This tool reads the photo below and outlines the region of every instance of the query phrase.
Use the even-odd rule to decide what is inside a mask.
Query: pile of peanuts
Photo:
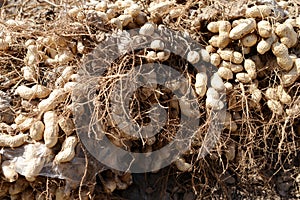
[[[300,112],[300,100],[293,101],[293,97],[289,94],[289,90],[297,81],[300,75],[300,57],[290,51],[299,44],[300,17],[288,19],[281,23],[274,21],[272,5],[258,5],[247,8],[245,18],[235,20],[231,22],[224,20],[209,22],[206,27],[211,35],[205,50],[199,52],[191,50],[187,53],[187,61],[193,64],[198,63],[203,56],[218,69],[209,79],[206,72],[200,72],[196,75],[195,90],[199,97],[205,97],[205,105],[207,109],[222,109],[225,105],[219,100],[221,92],[225,90],[229,92],[237,88],[243,88],[249,85],[250,100],[258,107],[264,96],[268,107],[276,115],[298,116]],[[25,180],[19,178],[18,167],[25,165],[22,174],[28,182],[34,181],[42,169],[46,158],[58,143],[60,137],[64,138],[60,151],[53,157],[53,163],[58,164],[71,161],[75,155],[75,149],[79,141],[76,135],[75,126],[71,117],[57,110],[58,107],[64,104],[72,92],[80,77],[76,72],[76,67],[71,64],[77,53],[86,54],[86,48],[81,40],[72,42],[61,36],[53,35],[48,36],[40,36],[35,39],[28,39],[23,44],[27,51],[21,72],[26,84],[20,83],[14,90],[14,95],[21,97],[21,103],[25,110],[18,113],[11,124],[0,122],[0,147],[13,148],[24,146],[24,160],[5,160],[1,163],[2,169],[2,174],[7,182],[16,182],[16,185],[21,185]],[[151,35],[157,26],[156,21],[161,17],[168,14],[172,18],[178,17],[185,11],[179,6],[175,7],[175,1],[152,2],[145,12],[141,4],[128,0],[118,0],[114,3],[92,0],[82,7],[73,7],[67,11],[67,16],[73,20],[72,25],[79,27],[83,26],[81,22],[92,21],[96,17],[101,23],[107,24],[117,29],[141,28],[140,35]],[[280,83],[263,91],[258,86],[258,78],[263,78],[263,66],[261,58],[269,54],[275,58],[267,64],[274,70],[278,72]],[[102,180],[105,190],[110,193],[117,189],[126,189],[132,182],[131,175],[122,176],[112,175],[108,180]],[[159,40],[155,40],[151,44],[152,51],[147,52],[146,56],[147,60],[163,62],[169,58],[170,54]],[[40,82],[41,78],[40,63],[44,63],[48,67],[58,71],[60,76],[56,78],[53,85],[47,86]],[[7,51],[15,40],[9,33],[1,32],[0,39],[0,51]],[[226,115],[225,128],[235,132],[238,127],[229,111]],[[180,171],[191,171],[193,165],[180,158],[174,163]],[[4,24],[9,28],[21,28],[29,25],[22,21],[14,20],[7,20]],[[14,185],[7,189],[11,195],[21,194],[14,191]],[[44,149],[41,155],[35,155],[34,148]],[[195,19],[192,23],[192,28],[199,28],[200,24]],[[71,105],[67,105],[67,113],[71,112]],[[228,153],[227,157],[232,160],[232,153]]]
[[[292,98],[288,92],[289,88],[296,82],[300,74],[300,58],[290,52],[298,43],[299,33],[295,32],[300,29],[300,18],[294,19],[286,19],[283,23],[275,22],[272,17],[272,6],[266,5],[258,5],[246,9],[246,18],[235,20],[232,23],[228,21],[222,21],[210,22],[207,26],[208,31],[214,34],[210,39],[206,49],[210,54],[210,63],[219,68],[217,74],[223,79],[226,90],[230,91],[234,89],[237,82],[238,83],[250,86],[249,91],[251,95],[251,100],[257,104],[259,104],[264,94],[267,100],[267,104],[270,110],[275,114],[280,115],[284,114],[284,105],[288,105],[292,108],[286,110],[287,116],[294,116],[300,112],[299,107],[299,102],[292,102]],[[264,92],[258,88],[258,82],[257,78],[263,78],[261,73],[264,67],[260,59],[268,54],[274,57],[274,62],[270,63],[271,70],[278,71],[280,82],[276,87],[269,88]],[[257,52],[254,56],[252,52]]]

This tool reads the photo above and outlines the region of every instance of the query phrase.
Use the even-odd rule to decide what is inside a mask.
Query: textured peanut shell
[[[230,61],[236,64],[239,64],[243,62],[243,56],[240,52],[234,51],[230,49],[222,49],[224,50],[219,49],[217,52],[223,60],[228,61]]]
[[[259,103],[262,97],[262,93],[261,90],[257,89],[254,89],[251,93],[251,98],[255,103]]]
[[[276,100],[270,99],[272,100],[268,100],[267,103],[267,104],[269,108],[274,114],[281,115],[283,112],[283,108],[280,102]]]
[[[250,18],[249,19],[243,20],[243,22],[239,24],[230,31],[229,37],[234,40],[240,39],[249,33],[251,33],[256,27],[256,21],[254,19]]]
[[[246,15],[247,17],[258,18],[264,18],[270,16],[270,15],[272,11],[272,7],[268,5],[257,5],[259,6],[254,6],[250,8],[249,7],[246,11]]]
[[[281,76],[281,82],[282,80],[281,84],[284,86],[282,87],[288,87],[294,84],[297,79],[298,79],[299,75],[297,72],[297,69],[295,65],[291,70],[287,72],[283,72]]]
[[[144,35],[150,35],[154,34],[155,29],[155,25],[151,23],[147,23],[145,24],[140,28],[139,33],[139,34]]]
[[[24,144],[27,139],[28,139],[28,135],[26,134],[19,134],[14,136],[2,134],[0,136],[0,146],[3,147],[18,147]]]
[[[236,78],[239,82],[244,83],[250,83],[251,82],[251,78],[249,74],[248,73],[240,72],[242,73],[238,73],[236,74]]]
[[[244,63],[244,67],[247,73],[248,73],[252,80],[254,80],[255,79],[257,75],[256,71],[256,67],[255,62],[250,59],[245,59]]]
[[[281,103],[286,104],[287,104],[291,103],[292,99],[291,96],[287,93],[281,85],[280,84],[277,88],[277,94]]]
[[[241,41],[242,45],[246,47],[250,47],[254,46],[257,42],[258,38],[256,34],[255,33],[251,33],[247,35],[241,39]]]
[[[18,178],[18,174],[15,170],[15,167],[13,162],[9,160],[5,160],[7,161],[3,161],[2,166],[2,172],[5,178],[8,182],[13,182],[17,180]]]
[[[286,55],[281,57],[277,57],[277,62],[280,67],[284,70],[288,71],[292,69],[293,65],[293,60],[288,54]]]
[[[67,162],[73,159],[75,155],[75,148],[78,142],[76,136],[70,136],[66,138],[62,146],[62,148],[60,152],[56,155],[54,160],[58,163]]]
[[[261,37],[266,38],[270,37],[272,33],[272,28],[270,22],[265,20],[263,20],[257,23],[257,25],[258,33]]]
[[[218,70],[218,72],[217,72],[219,76],[223,79],[228,80],[233,78],[233,74],[231,70],[228,68],[224,67],[220,67]]]
[[[193,64],[197,63],[200,59],[200,56],[198,52],[196,51],[190,51],[187,56],[187,61]]]
[[[44,138],[43,137],[45,127],[42,121],[37,121],[35,122],[34,122],[30,129],[30,137],[35,140],[38,141]]]
[[[207,25],[207,29],[211,32],[214,33],[218,33],[219,31],[219,22],[211,22]]]
[[[215,66],[219,66],[221,62],[221,56],[220,58],[219,54],[215,53],[212,53],[210,56],[210,63],[214,65]]]
[[[44,134],[44,139],[45,145],[49,148],[55,146],[58,140],[58,131],[59,131],[58,127],[57,116],[55,112],[53,111],[48,111],[44,113],[44,123],[45,127]]]
[[[186,162],[183,158],[180,158],[176,160],[175,163],[176,166],[178,170],[185,172],[188,172],[192,170],[192,165]]]
[[[297,34],[294,30],[292,25],[289,23],[283,23],[285,24],[280,24],[276,27],[275,32],[281,39],[280,38],[281,43],[285,44],[288,48],[292,47],[296,44],[298,40],[297,39]]]
[[[273,88],[271,87],[267,89],[265,93],[266,98],[270,100],[272,99],[273,100],[278,100],[278,95],[277,88]]]
[[[244,69],[244,67],[242,65],[238,64],[236,64],[226,61],[223,60],[220,65],[219,67],[225,67],[230,69],[233,73],[237,73],[243,71]]]
[[[64,132],[67,136],[71,135],[75,129],[75,126],[73,120],[69,118],[61,117],[60,118],[58,122],[60,127]]]
[[[217,46],[220,48],[224,48],[230,43],[231,39],[229,37],[229,33],[231,29],[231,25],[230,22],[226,21],[220,21],[218,22],[219,26],[219,35],[217,43]]]

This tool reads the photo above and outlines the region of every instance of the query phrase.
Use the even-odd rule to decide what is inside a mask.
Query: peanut
[[[277,88],[273,88],[271,87],[267,89],[265,95],[268,100],[274,99],[272,100],[278,100],[279,99],[278,96]]]
[[[198,52],[194,51],[190,51],[187,56],[187,61],[193,64],[195,64],[200,60],[200,56]]]
[[[246,47],[250,47],[254,46],[257,42],[258,38],[256,34],[255,33],[251,33],[247,35],[242,38],[241,41],[242,45]]]
[[[53,111],[48,111],[44,113],[44,125],[45,123],[44,137],[45,145],[49,148],[55,146],[58,140],[58,129],[57,116],[55,112]]]
[[[263,20],[259,22],[258,21],[257,26],[258,32],[260,36],[264,38],[268,38],[271,37],[272,32],[272,28],[270,22],[265,20]]]
[[[139,33],[139,34],[143,35],[147,35],[150,36],[154,34],[155,29],[155,25],[151,23],[147,23],[145,24],[140,28]]]
[[[243,55],[239,52],[228,49],[222,49],[224,50],[219,49],[217,52],[223,60],[228,61],[230,61],[236,64],[239,64],[243,62]]]
[[[234,40],[240,39],[246,35],[252,32],[256,27],[256,21],[254,19],[250,18],[244,20],[230,31],[229,37]]]
[[[293,26],[289,23],[283,23],[285,24],[280,24],[276,27],[275,32],[280,38],[281,43],[285,45],[289,48],[290,48],[296,45],[298,41],[297,37],[298,37],[296,32],[294,31]]]
[[[230,63],[231,62],[225,61],[223,60],[220,65],[219,67],[225,67],[230,69],[233,73],[237,73],[243,71],[244,69],[244,67],[242,65]]]
[[[244,63],[244,67],[246,71],[249,75],[252,80],[254,80],[255,79],[257,75],[256,71],[256,67],[255,62],[250,59],[245,59]]]
[[[211,87],[218,91],[223,91],[225,88],[224,83],[220,76],[219,77],[218,73],[214,73],[211,78],[211,82],[209,83],[211,83]]]
[[[271,49],[273,43],[277,40],[277,37],[273,32],[270,37],[266,39],[262,39],[257,45],[257,52],[261,54],[264,54]]]
[[[207,29],[211,32],[214,33],[218,33],[219,31],[219,22],[211,22],[207,25]]]
[[[178,170],[185,172],[190,172],[192,170],[192,166],[191,164],[186,162],[185,159],[181,158],[177,158],[179,159],[175,160],[175,162],[174,162]]]
[[[58,123],[60,127],[64,132],[67,136],[71,135],[75,129],[75,127],[74,123],[72,119],[61,116],[58,121]]]
[[[17,94],[21,97],[28,100],[31,99],[39,98],[41,99],[47,97],[50,93],[50,89],[47,88],[47,87],[40,85],[35,85],[31,88],[27,87],[28,86],[21,85],[16,89],[15,94]]]
[[[46,111],[50,110],[54,108],[60,103],[64,101],[67,96],[67,93],[63,90],[65,89],[60,88],[58,89],[54,89],[50,94],[48,98],[41,101],[38,105],[38,109],[41,111]]]
[[[267,104],[269,108],[274,114],[281,115],[283,112],[283,108],[280,102],[276,100],[271,99],[267,101]]]
[[[215,66],[216,66],[216,67],[220,65],[221,61],[221,58],[218,53],[212,53],[210,56],[210,63]]]
[[[73,67],[69,66],[67,67],[63,70],[63,71],[61,75],[55,82],[55,86],[58,88],[59,88],[63,87],[66,82],[68,82],[72,74],[74,74]]]
[[[270,16],[270,15],[272,11],[272,7],[268,5],[257,5],[259,6],[254,6],[250,8],[249,7],[246,11],[246,15],[247,17],[258,18],[264,18]]]
[[[23,76],[25,80],[30,81],[36,81],[37,77],[37,75],[35,71],[34,67],[32,67],[26,66],[22,68],[21,71],[23,72]]]
[[[159,40],[153,40],[150,45],[151,48],[155,50],[164,50],[164,45],[163,41]]]
[[[231,25],[230,22],[226,21],[220,21],[218,22],[219,26],[219,34],[217,44],[218,47],[222,49],[223,48],[224,48],[230,43],[231,39],[229,37],[229,33],[231,29]]]
[[[288,52],[288,48],[283,44],[281,44],[277,42],[272,45],[272,51],[273,53],[276,57],[277,62],[280,67],[285,70],[288,71],[293,67],[293,61],[291,57],[290,59]]]
[[[278,96],[281,103],[283,104],[287,104],[291,103],[292,99],[291,97],[284,89],[280,84],[277,88],[277,96]]]
[[[223,108],[224,106],[223,102],[220,101],[218,92],[213,88],[211,86],[209,89],[208,87],[207,93],[206,104],[206,108],[209,109],[219,110]]]
[[[71,161],[74,158],[75,154],[75,148],[78,142],[77,138],[74,136],[70,136],[66,138],[62,146],[62,148],[60,152],[55,156],[54,162],[59,163]]]
[[[207,87],[207,76],[205,72],[201,72],[203,73],[197,73],[196,76],[195,89],[197,94],[201,97],[203,97],[205,95]]]
[[[15,163],[10,160],[5,160],[7,161],[3,161],[2,166],[2,171],[5,178],[8,182],[13,182],[17,180],[18,178],[18,174],[15,169]]]
[[[228,68],[224,67],[220,67],[218,70],[218,72],[217,72],[220,77],[226,80],[232,79],[233,78],[233,74],[231,70]]]
[[[32,126],[30,128],[30,137],[35,140],[38,141],[42,139],[43,139],[44,129],[45,129],[44,125],[42,121],[37,121],[35,122],[34,122]]]
[[[289,72],[283,72],[281,76],[281,81],[282,81],[281,83],[283,87],[288,87],[294,84],[297,79],[298,79],[299,75],[297,72],[297,69],[295,65]]]
[[[239,82],[244,83],[250,83],[251,82],[251,78],[249,74],[247,73],[241,72],[236,74],[236,78]]]
[[[28,135],[26,134],[19,134],[14,136],[2,134],[0,136],[0,146],[3,147],[10,147],[15,148],[13,147],[18,147],[24,144],[28,138]]]

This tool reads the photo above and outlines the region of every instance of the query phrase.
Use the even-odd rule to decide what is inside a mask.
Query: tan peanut
[[[37,121],[35,122],[34,122],[32,126],[30,128],[30,137],[35,140],[38,141],[43,139],[43,136],[45,127],[42,121]]]
[[[288,104],[291,103],[292,99],[291,97],[284,89],[280,84],[277,88],[277,95],[279,98],[280,102],[284,104]]]
[[[271,99],[267,101],[267,104],[270,109],[274,114],[281,115],[283,112],[283,108],[280,102],[276,100]]]
[[[230,22],[226,21],[220,21],[218,22],[219,26],[219,34],[217,44],[218,47],[222,49],[224,48],[230,43],[231,39],[229,37],[229,33],[231,29],[231,25]]]
[[[48,111],[44,113],[44,123],[45,127],[44,134],[44,139],[45,145],[49,148],[55,146],[58,140],[58,130],[59,132],[58,125],[57,116],[55,112],[53,111]]]
[[[0,146],[3,147],[18,147],[24,144],[28,138],[28,135],[26,134],[20,134],[13,136],[4,134],[0,134]]]
[[[272,11],[272,7],[268,5],[257,5],[259,6],[254,6],[250,8],[249,7],[246,11],[246,15],[247,17],[258,18],[264,18],[270,16],[270,15]]]
[[[277,62],[280,67],[285,70],[288,71],[293,67],[293,62],[292,57],[291,59],[288,52],[288,48],[283,44],[277,42],[272,45],[272,51],[273,53],[276,57]]]
[[[228,61],[230,61],[236,64],[239,64],[243,62],[243,56],[240,52],[234,51],[230,49],[222,49],[224,50],[219,49],[217,52],[223,60]]]
[[[221,62],[221,58],[218,53],[212,53],[210,56],[210,63],[217,67],[218,66],[219,66]]]
[[[13,182],[17,180],[18,178],[18,174],[15,169],[15,165],[13,161],[9,160],[7,160],[2,162],[2,172],[5,178],[8,182]]]
[[[63,71],[61,75],[55,82],[55,86],[59,88],[63,87],[66,82],[68,82],[72,74],[74,74],[73,67],[69,66],[67,67],[63,70]]]
[[[251,78],[249,74],[247,73],[241,72],[236,74],[236,78],[239,82],[244,83],[250,83],[251,82]]]
[[[39,110],[44,112],[52,109],[58,105],[60,103],[64,101],[67,96],[67,94],[64,90],[63,88],[58,88],[60,89],[55,89],[52,91],[47,99],[43,99],[38,105]]]
[[[60,127],[64,132],[67,136],[71,135],[75,129],[75,125],[72,119],[61,116],[62,117],[59,117],[58,123]]]
[[[192,170],[192,166],[191,164],[186,162],[185,159],[181,158],[177,158],[179,159],[175,160],[175,162],[174,162],[178,170],[185,172],[190,172]]]
[[[70,136],[66,138],[62,146],[62,148],[60,152],[55,156],[54,162],[59,163],[71,161],[74,158],[75,154],[75,148],[78,142],[76,136]]]
[[[255,79],[257,75],[255,62],[250,59],[245,59],[244,63],[244,67],[246,71],[249,75],[252,80],[254,80]]]
[[[230,31],[229,37],[234,40],[240,39],[246,35],[252,32],[256,27],[256,23],[255,19],[251,18],[244,20]]]
[[[281,81],[282,81],[281,83],[283,87],[288,87],[294,84],[297,79],[298,79],[299,75],[297,72],[297,69],[295,65],[291,70],[287,72],[283,72],[281,76]]]
[[[265,38],[269,38],[271,36],[272,32],[272,28],[270,22],[265,20],[263,20],[257,23],[258,34],[262,37]]]
[[[200,60],[200,56],[198,52],[196,51],[190,51],[187,55],[187,61],[193,64],[195,64]]]
[[[27,100],[32,99],[38,98],[41,99],[47,97],[50,93],[50,89],[47,88],[47,87],[40,85],[35,85],[31,88],[27,87],[28,86],[21,85],[16,89],[15,94],[17,94],[21,97]]]
[[[224,83],[222,79],[218,74],[219,73],[214,73],[211,77],[211,82],[210,80],[211,86],[211,87],[218,91],[223,91],[225,88]]]
[[[224,67],[228,68],[234,73],[242,72],[244,69],[245,68],[241,65],[240,64],[236,64],[226,61],[223,60],[220,65],[219,67]]]
[[[195,89],[197,94],[201,97],[203,97],[205,95],[207,88],[207,76],[205,72],[200,72],[202,73],[197,73],[196,76]]]
[[[272,100],[277,100],[279,99],[278,95],[277,88],[276,88],[271,87],[267,89],[265,93],[266,98],[269,100],[274,99]]]
[[[282,23],[284,24],[280,24],[276,27],[275,32],[280,38],[280,42],[285,45],[289,48],[290,48],[296,45],[298,41],[298,36],[296,32],[294,31],[293,26],[289,23]]]
[[[214,33],[218,33],[219,31],[219,22],[211,22],[207,25],[207,29],[211,32]]]
[[[258,38],[256,34],[255,33],[251,33],[247,35],[242,38],[241,41],[242,45],[246,47],[250,47],[254,46],[257,42]]]
[[[219,67],[218,71],[217,72],[220,77],[226,80],[232,79],[233,78],[233,74],[231,70],[229,68],[223,67]]]
[[[270,37],[266,39],[262,39],[257,45],[257,52],[261,54],[264,54],[271,49],[273,43],[277,40],[277,36],[274,34],[276,33],[272,33]]]

